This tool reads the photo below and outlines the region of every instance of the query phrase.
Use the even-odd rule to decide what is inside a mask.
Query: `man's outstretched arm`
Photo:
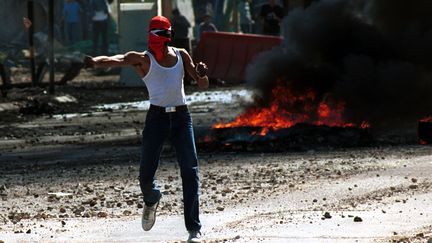
[[[133,66],[140,65],[141,60],[140,57],[140,53],[134,52],[129,52],[125,54],[120,54],[112,56],[95,56],[97,57],[86,56],[84,60],[86,67],[105,68],[114,67],[118,67],[130,65]]]
[[[125,60],[125,55],[123,54],[118,54],[120,55],[110,56],[98,56],[96,57],[86,56],[84,60],[86,67],[102,68],[117,67],[122,66],[129,65]]]

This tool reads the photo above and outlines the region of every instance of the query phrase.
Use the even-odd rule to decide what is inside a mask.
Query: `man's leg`
[[[162,150],[164,141],[168,134],[168,121],[162,117],[166,114],[150,111],[147,114],[145,125],[142,135],[142,146],[140,168],[140,184],[141,190],[144,196],[144,202],[149,206],[159,201],[161,194],[159,190],[158,190],[154,181],[154,177],[159,164],[160,155]]]
[[[176,118],[173,125],[172,136],[172,141],[175,148],[181,172],[183,192],[184,208],[184,216],[186,227],[189,232],[193,231],[196,232],[201,229],[201,224],[199,218],[199,200],[198,191],[199,185],[197,152],[196,151],[192,125],[192,120],[188,111],[176,113]]]
[[[153,227],[156,219],[156,212],[161,196],[162,196],[154,181],[154,177],[159,164],[160,154],[162,150],[164,140],[168,133],[169,124],[167,119],[165,118],[165,114],[159,112],[155,112],[150,109],[146,118],[145,127],[143,131],[142,148],[140,171],[140,185],[144,198],[144,204],[142,219],[142,226],[143,230],[148,231]]]

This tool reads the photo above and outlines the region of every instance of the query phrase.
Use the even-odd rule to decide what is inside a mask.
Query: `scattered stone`
[[[76,216],[81,216],[82,214],[85,210],[86,209],[82,206],[79,207],[73,210],[73,212],[75,215]]]
[[[114,191],[116,192],[120,192],[125,188],[123,187],[114,187]]]
[[[54,101],[55,100],[60,103],[76,103],[77,101],[78,100],[74,97],[70,95],[64,95],[62,96],[58,96],[54,97]]]
[[[96,216],[103,218],[105,218],[109,215],[105,212],[100,212],[96,214],[98,215]]]
[[[224,193],[229,193],[233,191],[229,188],[226,188],[221,191]]]
[[[54,112],[55,108],[53,104],[45,100],[41,100],[31,97],[33,98],[28,98],[23,106],[19,110],[20,113],[27,115],[36,115],[47,114],[51,114]]]
[[[28,234],[32,233],[31,232],[31,229],[29,229],[25,232]]]
[[[0,196],[4,198],[7,197],[8,193],[8,190],[6,186],[5,185],[1,185],[0,188]]]
[[[413,183],[417,183],[417,179],[416,178],[412,178],[411,180]]]
[[[362,222],[363,221],[361,217],[355,216],[354,218],[354,222]]]
[[[219,211],[224,211],[224,207],[220,206],[218,206],[217,209]]]
[[[323,216],[324,218],[328,219],[332,218],[332,217],[329,212],[325,212]]]
[[[24,213],[10,212],[8,216],[8,217],[12,222],[17,223],[23,219],[30,219],[30,214],[28,213]]]
[[[414,184],[415,185],[411,185],[410,184],[409,189],[417,189],[418,187],[418,185]]]
[[[132,214],[132,212],[128,210],[124,210],[126,211],[123,211],[123,215],[128,216]]]
[[[416,237],[423,238],[424,237],[424,233],[420,233],[416,234]]]
[[[94,189],[89,187],[88,185],[85,189],[86,192],[90,193],[94,192]]]
[[[63,219],[61,222],[62,226],[65,226],[66,224],[66,223]]]

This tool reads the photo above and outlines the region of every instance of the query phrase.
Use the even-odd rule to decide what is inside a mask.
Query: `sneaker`
[[[189,237],[187,241],[189,243],[197,243],[202,242],[202,235],[200,231],[189,231]]]
[[[158,200],[158,202],[154,204],[151,206],[144,205],[143,213],[142,218],[142,227],[144,231],[150,231],[153,226],[155,222],[156,218],[156,212],[159,202]]]

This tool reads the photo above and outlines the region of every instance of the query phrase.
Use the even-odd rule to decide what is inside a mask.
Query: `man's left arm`
[[[179,49],[179,50],[181,54],[184,65],[185,68],[188,73],[197,83],[199,88],[203,89],[207,89],[209,85],[209,81],[207,76],[206,74],[208,69],[205,63],[201,62],[196,65],[194,64],[192,59],[186,50],[182,49]]]

